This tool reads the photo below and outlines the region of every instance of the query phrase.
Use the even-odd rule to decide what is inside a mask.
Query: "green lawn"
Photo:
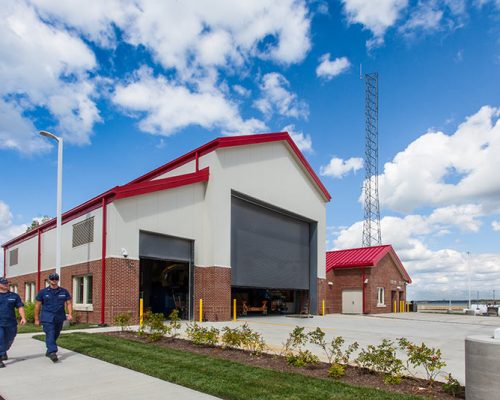
[[[28,323],[24,325],[18,325],[18,334],[26,333],[30,333],[43,332],[42,326],[36,326],[36,325],[32,323]],[[96,328],[97,326],[96,324],[76,323],[77,324],[73,324],[68,327],[63,328],[63,330],[76,330],[85,329]]]
[[[331,380],[314,378],[294,373],[287,373],[245,365],[234,362],[188,352],[180,351],[99,334],[79,333],[63,334],[57,342],[62,347],[171,382],[225,399],[245,400],[258,399],[274,400],[369,399],[385,399],[398,400],[421,399],[420,397],[408,396],[371,389],[354,387]],[[36,336],[38,340],[44,336]]]

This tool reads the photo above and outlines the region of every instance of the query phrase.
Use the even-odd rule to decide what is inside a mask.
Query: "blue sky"
[[[267,1],[155,2],[145,0],[100,2],[37,0],[7,2],[0,12],[3,22],[0,32],[0,167],[4,171],[0,193],[0,242],[21,233],[34,217],[55,214],[56,148],[35,133],[43,128],[65,137],[64,184],[64,210],[70,208],[115,185],[122,184],[218,136],[288,130],[334,197],[327,210],[328,249],[360,246],[363,210],[359,201],[364,174],[361,160],[364,150],[364,89],[359,77],[359,63],[365,72],[379,72],[379,173],[383,242],[393,244],[414,280],[409,295],[418,298],[464,298],[467,266],[466,250],[471,252],[470,262],[474,270],[473,289],[488,297],[495,287],[500,294],[500,181],[498,177],[500,146],[500,2],[496,0],[422,0]]]

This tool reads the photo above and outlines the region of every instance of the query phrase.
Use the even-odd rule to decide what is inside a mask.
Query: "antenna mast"
[[[363,247],[367,247],[381,244],[380,212],[379,207],[378,180],[378,72],[364,74],[365,88],[365,155],[364,164],[365,168],[364,193],[364,218],[362,244]]]

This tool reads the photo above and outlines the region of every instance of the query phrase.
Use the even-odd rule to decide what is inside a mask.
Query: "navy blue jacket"
[[[71,299],[71,295],[66,289],[59,287],[54,289],[47,287],[39,291],[36,297],[36,300],[41,302],[42,306],[40,320],[43,323],[63,322],[66,318],[65,309],[65,302]]]
[[[17,321],[15,313],[15,308],[19,308],[24,306],[19,295],[13,292],[9,291],[5,293],[0,293],[0,326],[17,326]]]

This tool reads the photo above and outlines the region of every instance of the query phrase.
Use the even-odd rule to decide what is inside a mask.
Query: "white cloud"
[[[492,221],[491,225],[493,230],[496,231],[500,231],[500,221]]]
[[[464,251],[446,248],[435,250],[431,250],[426,242],[435,235],[445,235],[457,230],[469,232],[477,232],[480,225],[480,218],[483,214],[482,208],[476,204],[466,204],[468,205],[443,207],[435,210],[428,216],[415,214],[402,217],[387,216],[381,219],[381,226],[383,243],[392,244],[412,278],[413,283],[410,287],[410,293],[413,298],[463,298],[464,294],[467,269],[467,257]],[[488,290],[493,289],[500,284],[500,254],[485,254],[475,254],[471,258],[474,274],[472,287],[483,290],[485,296]],[[334,248],[338,249],[360,247],[361,243],[363,222],[359,221],[337,232],[337,237],[333,240]]]
[[[349,69],[351,64],[347,57],[341,57],[334,60],[330,62],[330,54],[328,53],[321,56],[320,60],[321,62],[318,66],[316,70],[316,76],[324,78],[329,80],[345,72]]]
[[[33,128],[33,124],[23,115],[23,111],[30,110],[39,107],[46,109],[58,122],[58,133],[63,135],[71,143],[87,143],[94,124],[101,119],[92,98],[96,87],[88,76],[88,72],[96,67],[96,61],[93,53],[85,43],[75,35],[57,28],[42,21],[32,7],[23,2],[7,1],[0,10],[0,17],[3,22],[0,26],[0,95],[10,100],[2,102],[2,118],[0,122],[2,128],[0,147],[17,149],[24,152],[37,151],[47,146],[33,137],[36,131],[26,132]],[[13,115],[17,112],[14,123],[3,119],[8,115]],[[23,145],[26,138],[28,146]]]
[[[310,135],[306,135],[302,132],[296,130],[294,125],[292,124],[284,127],[282,130],[288,132],[295,143],[299,149],[303,152],[309,152],[309,153],[313,152],[312,144],[312,140]]]
[[[387,29],[394,25],[400,16],[402,11],[408,6],[408,0],[372,0],[368,1],[362,0],[342,0],[349,23],[353,24],[358,23],[362,24],[365,28],[371,31],[374,37],[366,45],[370,47],[382,44],[384,40],[384,35]]]
[[[353,157],[346,160],[340,159],[342,158],[333,157],[330,161],[328,165],[320,167],[320,175],[324,176],[328,176],[336,178],[342,178],[350,172],[355,172],[363,167],[363,159],[358,157]]]
[[[307,118],[309,112],[307,104],[303,101],[298,99],[298,96],[294,93],[289,91],[288,88],[290,85],[286,78],[282,75],[278,73],[269,73],[264,75],[260,87],[262,96],[254,102],[254,106],[262,112],[265,116],[269,118],[275,113],[284,116],[298,118]]]
[[[225,133],[257,133],[266,129],[265,123],[256,119],[242,119],[236,105],[227,99],[221,91],[215,88],[208,90],[195,91],[171,81],[163,77],[154,77],[148,69],[142,69],[136,73],[132,81],[126,84],[118,85],[112,99],[114,103],[122,107],[129,112],[134,112],[145,115],[139,125],[141,130],[154,134],[168,136],[189,125],[198,125],[207,129],[220,129]]]
[[[12,214],[8,205],[0,199],[0,244],[2,244],[26,231],[27,225],[23,224],[17,225],[13,223],[13,219]],[[0,257],[0,276],[4,275],[3,274],[3,257]]]
[[[448,135],[442,132],[429,131],[418,138],[403,151],[397,154],[392,161],[385,164],[383,173],[379,177],[380,206],[394,210],[407,211],[425,206],[436,206],[453,203],[458,204],[468,202],[472,200],[481,201],[484,207],[497,208],[500,197],[500,181],[497,174],[500,169],[500,109],[484,106],[475,114],[467,118],[457,129],[455,133]]]

